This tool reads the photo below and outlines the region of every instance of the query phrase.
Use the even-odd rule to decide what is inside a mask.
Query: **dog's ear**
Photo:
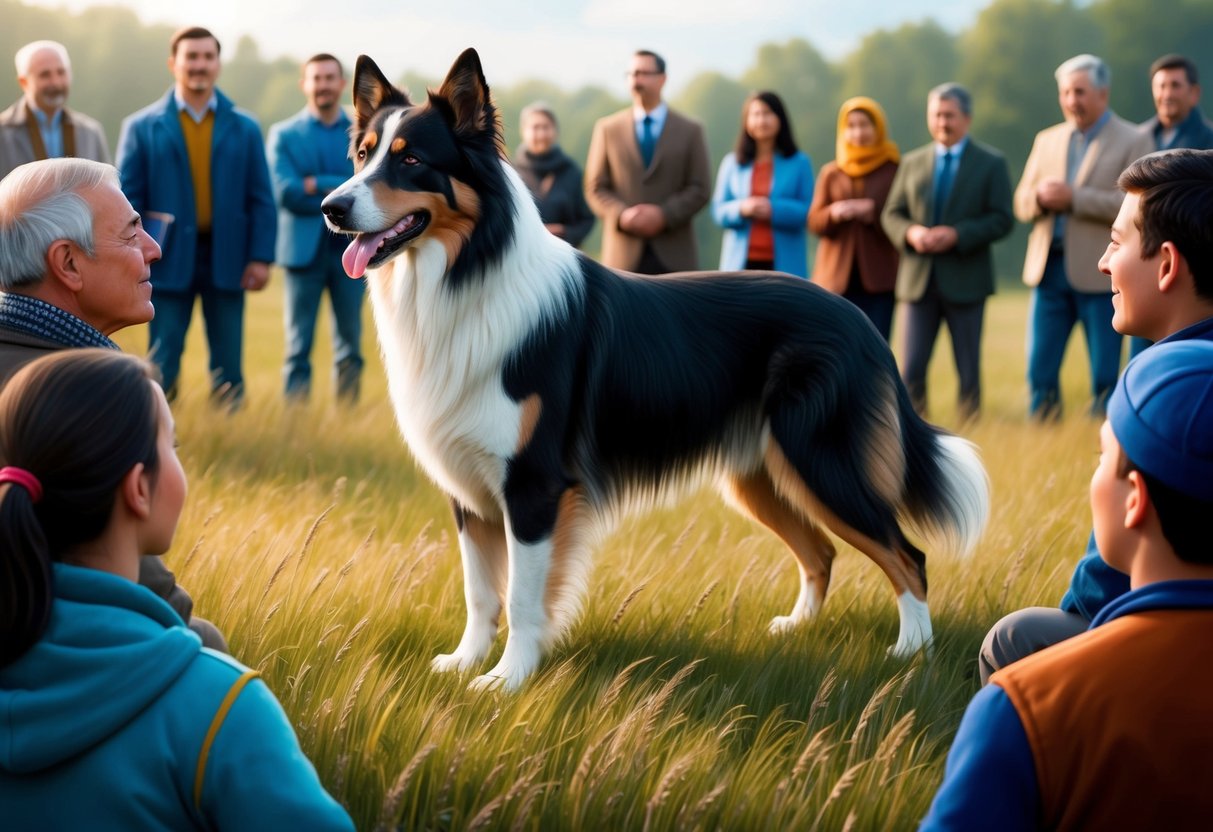
[[[353,98],[357,119],[357,129],[363,129],[370,120],[375,111],[386,104],[392,104],[400,106],[412,106],[406,92],[393,86],[370,57],[361,54],[356,61],[353,90]]]
[[[449,104],[453,117],[453,128],[458,135],[468,136],[484,132],[495,126],[495,111],[491,102],[490,91],[483,73],[476,49],[468,48],[457,58],[436,94]]]

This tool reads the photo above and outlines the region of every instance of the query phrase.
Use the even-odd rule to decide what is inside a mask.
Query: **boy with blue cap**
[[[1213,710],[1208,702],[1213,676],[1213,549],[1207,519],[1213,515],[1213,343],[1194,339],[1154,345],[1129,364],[1112,394],[1100,436],[1101,455],[1090,488],[1095,538],[1104,561],[1129,577],[1131,590],[1103,607],[1086,632],[997,671],[969,705],[948,758],[945,777],[922,829],[1207,829],[1213,810],[1208,760],[1213,744]]]
[[[1120,176],[1118,185],[1127,193],[1111,230],[1111,241],[1099,265],[1109,277],[1113,296],[1113,328],[1125,335],[1132,335],[1163,343],[1191,340],[1213,341],[1213,150],[1201,151],[1183,149],[1151,154],[1134,162]],[[1060,607],[1032,607],[1008,614],[993,626],[985,638],[979,656],[979,668],[983,685],[993,672],[1035,652],[1086,631],[1104,607],[1129,590],[1129,578],[1103,560],[1092,533],[1085,554],[1078,563]]]

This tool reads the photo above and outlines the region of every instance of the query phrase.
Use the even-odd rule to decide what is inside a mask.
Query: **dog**
[[[471,687],[516,689],[532,674],[577,613],[587,586],[593,545],[627,512],[667,502],[707,482],[715,482],[729,503],[771,529],[790,547],[799,567],[800,593],[789,615],[774,618],[769,629],[781,633],[812,618],[825,601],[835,550],[826,529],[875,560],[893,585],[901,627],[892,655],[909,657],[931,640],[924,555],[903,533],[902,525],[968,553],[981,535],[988,513],[988,480],[973,445],[924,423],[913,411],[888,346],[854,305],[801,279],[770,273],[692,273],[647,277],[607,269],[547,232],[522,181],[507,162],[501,126],[477,53],[470,49],[458,57],[440,88],[415,104],[364,55],[356,63],[351,151],[356,173],[322,201],[329,228],[353,238],[342,259],[350,277],[366,275],[391,397],[401,433],[424,470],[451,499],[461,553],[467,617],[457,648],[432,660],[435,671],[467,671],[485,662],[505,607],[509,631],[500,661]]]

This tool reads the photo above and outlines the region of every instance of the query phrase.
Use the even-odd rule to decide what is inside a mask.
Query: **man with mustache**
[[[360,345],[364,281],[350,279],[344,272],[341,255],[348,240],[327,231],[320,208],[323,198],[354,173],[348,156],[350,119],[340,105],[345,82],[341,61],[329,53],[321,53],[307,59],[300,84],[306,99],[306,107],[295,116],[271,126],[268,139],[268,157],[278,205],[278,235],[277,260],[286,270],[286,361],[284,369],[284,389],[288,401],[305,401],[310,393],[312,369],[310,361],[321,294],[328,290],[332,312],[333,354],[337,399],[350,405],[358,400],[363,362]]]
[[[259,291],[267,285],[275,247],[276,213],[260,128],[252,115],[238,108],[215,86],[220,70],[220,43],[205,27],[191,27],[177,31],[171,39],[168,65],[175,84],[161,99],[127,118],[122,125],[117,154],[123,191],[139,213],[169,215],[172,219],[162,237],[163,259],[152,267],[153,300],[157,313],[150,325],[150,355],[161,371],[163,387],[171,399],[177,390],[180,361],[196,298],[201,298],[209,349],[212,403],[234,410],[242,403],[244,388],[241,368],[245,290]]]
[[[39,40],[25,45],[16,52],[15,60],[18,82],[23,92],[23,97],[0,114],[0,179],[22,163],[50,158],[74,157],[109,163],[110,155],[104,130],[95,119],[65,107],[71,84],[71,64],[66,48],[57,41]]]

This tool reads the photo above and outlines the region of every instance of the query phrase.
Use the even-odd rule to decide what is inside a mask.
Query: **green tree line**
[[[1136,122],[1153,115],[1147,68],[1157,56],[1171,51],[1186,54],[1213,79],[1213,3],[1208,0],[1097,0],[1082,4],[1069,0],[993,0],[967,29],[953,35],[931,19],[871,32],[848,54],[832,62],[804,38],[762,45],[740,78],[704,71],[682,85],[677,64],[669,68],[673,83],[680,91],[670,104],[704,122],[714,166],[731,149],[737,135],[741,103],[751,90],[773,89],[785,99],[799,143],[818,168],[833,158],[837,108],[849,97],[861,94],[877,99],[887,111],[891,136],[906,150],[930,140],[925,125],[925,97],[930,87],[951,79],[967,85],[974,94],[973,136],[1004,151],[1016,178],[1038,130],[1060,119],[1052,73],[1059,62],[1084,51],[1102,56],[1113,69],[1111,104],[1116,113]],[[72,105],[102,121],[114,146],[122,119],[164,93],[171,81],[165,62],[172,26],[143,24],[132,11],[119,7],[95,7],[75,14],[0,0],[0,55],[12,55],[23,43],[42,38],[58,39],[69,48],[73,63]],[[493,87],[511,148],[518,143],[517,114],[526,103],[541,98],[551,104],[560,117],[562,146],[576,159],[585,159],[594,120],[627,104],[626,90],[589,86],[570,91],[559,86],[557,66],[550,78]],[[257,114],[264,128],[301,108],[298,61],[292,58],[263,59],[253,36],[225,45],[221,87],[239,104]],[[997,248],[1001,277],[1013,285],[1023,256],[1023,228]],[[716,264],[720,235],[705,211],[697,220],[704,266]],[[20,97],[19,88],[12,73],[0,78],[0,107]],[[440,80],[409,71],[397,80],[416,93]],[[597,249],[597,233],[586,242],[590,252]]]

